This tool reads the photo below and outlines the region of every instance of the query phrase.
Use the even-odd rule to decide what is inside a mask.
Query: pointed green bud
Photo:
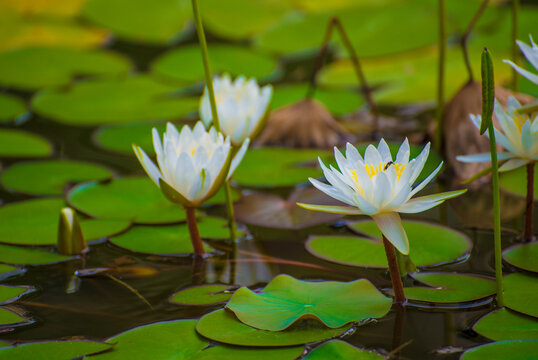
[[[87,250],[87,245],[83,235],[78,217],[75,211],[69,207],[65,207],[60,211],[60,215],[58,233],[58,239],[57,248],[59,253],[65,255],[77,255],[81,254]]]
[[[494,86],[493,64],[491,56],[486,47],[481,55],[481,67],[482,89],[482,113],[480,129],[480,134],[484,134],[492,122],[492,118],[494,106],[495,93]]]

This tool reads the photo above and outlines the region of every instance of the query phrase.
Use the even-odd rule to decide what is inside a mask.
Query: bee
[[[391,166],[389,165],[393,165],[395,163],[392,161],[390,161],[385,165],[384,170],[385,171]]]

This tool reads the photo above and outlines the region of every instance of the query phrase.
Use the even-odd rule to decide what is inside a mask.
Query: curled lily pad
[[[192,252],[192,245],[187,224],[178,224],[180,225],[159,226],[161,227],[149,226],[139,226],[133,227],[130,231],[110,239],[110,242],[117,246],[136,252],[152,254],[160,254],[164,255],[177,254],[186,254]],[[228,238],[229,234],[226,220],[212,217],[202,217],[197,224],[202,238],[218,239]],[[206,246],[206,250],[212,250]]]
[[[196,330],[203,336],[216,341],[228,344],[247,346],[267,346],[265,347],[298,345],[318,341],[335,337],[342,334],[350,328],[350,326],[334,329],[319,326],[319,324],[308,323],[303,326],[293,327],[286,330],[277,332],[273,331],[259,330],[244,324],[238,320],[232,312],[222,309],[208,314],[202,317],[196,325]]]
[[[230,289],[234,289],[234,286],[219,284],[208,284],[206,285],[194,286],[181,290],[170,297],[170,302],[185,305],[211,305],[226,302],[232,295]]]
[[[488,338],[496,341],[505,340],[534,339],[538,338],[538,320],[533,318],[521,315],[503,308],[489,313],[483,317],[473,326],[473,330],[482,335]]]
[[[503,251],[503,257],[505,261],[514,266],[525,270],[534,272],[538,272],[538,242],[532,242],[513,246]]]
[[[0,94],[0,123],[10,121],[22,115],[26,112],[26,106],[22,100],[16,97],[4,94]]]
[[[513,360],[531,360],[535,359],[538,352],[538,340],[508,340],[506,341],[500,341],[479,346],[466,351],[460,358],[460,360],[504,360],[508,359]]]
[[[387,264],[385,252],[381,237],[381,233],[373,221],[368,220],[348,223],[348,227],[352,230],[372,236],[374,239],[352,236],[312,236],[306,243],[307,250],[314,255],[328,261],[355,266],[386,268]],[[471,247],[471,243],[467,236],[450,228],[440,225],[426,222],[405,220],[403,224],[409,239],[410,247],[410,258],[416,266],[431,266],[457,260],[469,252]]]
[[[243,75],[247,77],[263,78],[275,72],[277,64],[275,59],[271,56],[262,53],[256,52],[246,47],[234,45],[211,45],[209,52],[212,71],[219,73],[227,72],[233,76]],[[165,54],[156,60],[152,65],[152,72],[159,76],[182,82],[190,83],[203,81],[204,77],[204,71],[202,57],[200,49],[198,45],[182,47]]]
[[[522,167],[515,170],[510,171],[501,173],[499,179],[499,184],[502,189],[508,192],[521,197],[526,197],[526,167]],[[535,166],[534,171],[534,201],[538,200],[538,167]]]
[[[421,273],[413,274],[413,278],[430,287],[414,286],[416,287],[406,287],[404,290],[406,297],[410,300],[431,303],[439,303],[444,304],[468,302],[485,298],[495,293],[496,289],[494,280],[476,275],[471,275],[451,273],[432,273]]]
[[[61,160],[50,160],[36,162],[18,163],[5,170],[0,177],[3,185],[10,190],[29,194],[44,195],[61,195],[66,184],[73,182],[78,182],[94,180],[103,180],[112,176],[111,172],[107,169],[98,165],[79,161]],[[34,175],[39,173],[39,178]]]
[[[504,277],[504,289],[505,305],[511,309],[534,317],[538,317],[538,277],[521,273],[514,273]]]
[[[49,156],[52,152],[52,146],[47,140],[38,135],[20,130],[10,129],[0,129],[0,157],[44,157]]]
[[[260,292],[256,293],[245,287],[238,289],[227,303],[226,308],[234,312],[238,319],[245,324],[262,330],[281,331],[288,328],[297,321],[304,318],[316,318],[329,328],[339,328],[350,322],[382,317],[389,311],[393,301],[380,293],[366,278],[350,282],[337,282],[333,281],[315,282],[301,281],[287,275],[278,275]]]
[[[0,84],[18,89],[33,90],[45,87],[65,85],[71,82],[74,77],[78,75],[105,76],[125,74],[129,71],[130,65],[126,59],[117,54],[105,51],[90,51],[59,48],[25,48],[6,52],[0,54]]]
[[[344,359],[367,360],[382,360],[386,358],[373,352],[357,348],[344,341],[338,340],[331,340],[319,346],[306,356],[304,360],[317,360],[332,359],[336,360],[339,359],[346,360]]]
[[[72,259],[72,256],[64,256],[50,250],[17,246],[4,245],[0,244],[0,263],[16,265],[34,265],[51,264]]]
[[[133,154],[132,144],[134,143],[142,148],[149,155],[154,155],[153,141],[151,133],[153,128],[156,128],[161,135],[165,130],[165,124],[137,123],[129,123],[127,124],[101,127],[95,132],[93,138],[96,145],[106,150],[129,155]]]
[[[87,354],[103,351],[111,348],[110,344],[82,340],[78,341],[60,341],[38,342],[19,344],[0,348],[0,359],[5,360],[9,359],[28,360],[44,360],[53,358],[57,360],[69,360],[83,356]]]
[[[148,76],[140,75],[118,79],[103,79],[78,82],[68,89],[53,89],[41,91],[33,100],[32,105],[35,111],[42,115],[61,122],[76,125],[96,125],[179,118],[190,112],[198,110],[199,99],[189,97],[175,98],[169,97],[168,93],[176,90],[176,86],[160,83]]]

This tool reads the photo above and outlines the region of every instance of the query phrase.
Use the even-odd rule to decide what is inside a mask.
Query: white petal
[[[529,62],[532,64],[535,69],[538,69],[538,50],[533,42],[531,36],[531,41],[532,47],[528,45],[521,41],[517,40],[516,42],[519,46],[521,51]]]
[[[323,183],[315,179],[309,177],[309,181],[313,184],[312,185],[327,195],[337,200],[341,201],[350,205],[355,206],[355,201],[351,198],[346,197],[346,195],[339,191],[335,188],[332,186]]]
[[[507,60],[503,60],[503,62],[508,63],[513,69],[533,83],[538,85],[538,75],[531,73],[531,72],[516,65],[511,61]]]
[[[380,214],[371,216],[378,227],[383,234],[392,245],[401,253],[405,255],[409,254],[409,244],[407,236],[405,231],[403,228],[399,214],[394,212]]]
[[[177,159],[173,178],[173,182],[168,183],[175,188],[179,193],[190,200],[194,199],[188,198],[188,194],[189,194],[196,177],[198,176],[198,172],[195,167],[192,161],[192,158],[185,153],[181,153]]]
[[[159,170],[147,155],[139,146],[133,145],[133,149],[135,154],[142,166],[145,171],[152,181],[160,188],[159,180],[162,176]]]
[[[437,168],[426,178],[417,186],[411,191],[410,196],[411,197],[418,192],[424,188],[435,176],[440,170],[443,164],[443,162],[441,162]]]
[[[376,166],[380,163],[382,162],[382,158],[378,151],[374,146],[370,144],[367,148],[365,152],[365,156],[364,158],[366,163],[368,164],[372,164]]]
[[[471,162],[490,162],[491,160],[491,154],[489,153],[477,153],[479,154],[475,154],[458,156],[455,158],[459,161],[468,163]],[[514,157],[514,154],[507,152],[503,152],[501,153],[497,153],[497,159],[500,161],[509,159]]]
[[[396,158],[395,163],[402,164],[407,164],[409,161],[410,152],[410,148],[409,143],[407,138],[406,137],[404,141],[401,145],[398,151]]]
[[[229,179],[233,174],[235,170],[242,160],[248,148],[250,141],[248,137],[243,143],[241,147],[235,155],[231,162],[230,169],[228,173],[227,179]]]
[[[355,146],[348,142],[346,144],[346,157],[349,162],[353,164],[353,166],[357,166],[357,163],[362,162],[360,163],[364,162],[362,157]]]
[[[531,161],[527,159],[523,159],[515,158],[517,159],[513,159],[509,160],[500,167],[499,168],[499,172],[504,172],[516,169],[529,163]]]
[[[429,155],[430,149],[430,143],[428,142],[421,152],[415,159],[415,160],[412,173],[410,174],[409,181],[410,184],[413,184],[418,176],[420,175]]]
[[[337,206],[323,205],[308,204],[302,203],[297,203],[297,205],[305,209],[317,211],[347,215],[360,215],[363,213],[359,209],[352,207]]]
[[[424,211],[436,206],[448,199],[453,198],[462,194],[468,190],[464,189],[465,190],[460,190],[447,192],[424,196],[412,199],[408,201],[403,205],[396,210],[397,212],[406,213],[416,213]]]
[[[387,163],[391,161],[392,161],[392,156],[390,152],[390,150],[387,144],[383,138],[382,138],[379,143],[377,149],[382,159],[382,162]]]
[[[374,199],[373,203],[377,206],[378,209],[382,209],[388,202],[392,197],[392,191],[390,182],[385,172],[380,172],[375,180],[374,191]]]

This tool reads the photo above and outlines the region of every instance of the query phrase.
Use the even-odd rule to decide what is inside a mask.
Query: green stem
[[[526,205],[525,226],[524,237],[524,241],[529,242],[533,240],[533,221],[534,199],[534,162],[530,162],[526,167],[527,173],[527,184]]]
[[[512,0],[511,4],[512,6],[512,18],[511,37],[512,61],[516,64],[518,64],[519,58],[519,50],[516,42],[517,38],[518,22],[519,4],[519,0]],[[518,74],[516,70],[512,68],[512,90],[516,93],[518,90]]]
[[[224,184],[225,193],[226,197],[226,207],[227,213],[230,238],[232,242],[235,242],[236,238],[236,224],[234,215],[234,211],[232,195],[231,188],[229,181],[226,181]]]
[[[442,148],[443,115],[444,111],[444,92],[446,45],[446,4],[445,0],[439,0],[438,3],[439,29],[439,51],[438,74],[437,103],[436,120],[437,124],[434,142],[435,150],[440,153]]]

